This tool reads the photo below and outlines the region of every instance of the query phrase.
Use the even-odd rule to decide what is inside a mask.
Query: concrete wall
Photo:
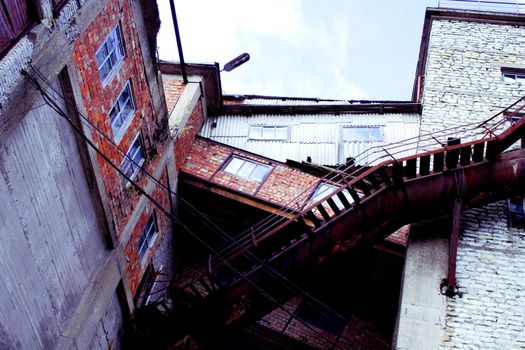
[[[441,293],[440,286],[441,281],[447,273],[448,261],[448,240],[440,238],[429,238],[431,239],[409,241],[406,254],[402,290],[402,295],[399,310],[399,321],[394,343],[396,349],[410,349],[427,350],[438,349],[445,332],[445,314],[447,302],[445,296]]]
[[[0,315],[0,347],[4,349],[51,349],[61,342],[70,343],[62,338],[76,339],[78,315],[81,302],[97,275],[99,282],[114,280],[115,285],[118,280],[103,272],[107,265],[109,252],[92,198],[73,132],[68,123],[43,103],[42,99],[37,99],[32,108],[18,125],[1,134],[0,151],[0,196],[3,202],[0,215],[0,299],[2,311]],[[98,311],[92,309],[93,315],[104,313],[107,305],[103,299],[90,305],[98,307]],[[108,337],[115,337],[114,329],[109,329]],[[110,307],[120,313],[118,303]],[[87,332],[90,339],[97,339],[95,334]]]
[[[497,349],[523,348],[525,333],[525,307],[523,270],[525,253],[523,230],[507,228],[506,204],[502,202],[463,213],[461,234],[457,262],[457,282],[463,295],[447,299],[445,318],[445,332],[440,345],[436,344],[431,348],[450,349],[490,348]],[[522,23],[484,23],[462,20],[435,18],[431,27],[423,95],[422,132],[428,132],[459,124],[487,119],[525,94],[525,85],[517,82],[504,82],[501,76],[501,66],[525,67],[525,29]],[[426,327],[416,328],[412,337],[422,341],[407,348],[420,349],[429,342],[425,338],[427,331]],[[400,323],[406,322],[402,308],[400,316]],[[435,246],[436,251],[443,252],[444,247]],[[406,273],[405,288],[410,277]],[[398,345],[410,344],[400,341]]]
[[[126,200],[111,202],[104,176],[113,172],[81,138],[74,134],[70,126],[45,104],[40,94],[22,73],[36,79],[53,100],[80,125],[77,109],[85,117],[96,106],[96,126],[107,131],[111,100],[122,90],[118,84],[130,77],[136,94],[137,122],[131,129],[140,129],[145,138],[149,158],[145,167],[165,184],[168,176],[173,185],[176,176],[172,145],[168,137],[167,114],[158,72],[152,63],[142,10],[155,1],[99,0],[68,0],[58,13],[53,13],[51,0],[36,1],[39,19],[0,60],[0,192],[5,204],[0,214],[0,348],[53,348],[76,349],[119,348],[123,319],[133,308],[131,282],[136,286],[140,280],[145,264],[153,259],[155,250],[171,231],[165,217],[159,217],[159,226],[162,231],[155,245],[148,253],[148,261],[138,261],[138,254],[127,256],[126,251],[137,246],[138,234],[145,228],[141,219],[151,208],[145,199],[135,193],[124,193],[133,202],[128,206]],[[93,55],[107,34],[120,19],[125,31],[126,54],[130,62],[108,92],[96,84],[100,80]],[[84,133],[119,165],[123,157],[95,138],[91,128],[84,125]],[[168,192],[160,192],[143,176],[140,183],[169,209]],[[116,185],[122,187],[123,182],[109,175]],[[169,259],[168,252],[162,251],[163,259]],[[63,88],[58,84],[59,76],[63,79]]]

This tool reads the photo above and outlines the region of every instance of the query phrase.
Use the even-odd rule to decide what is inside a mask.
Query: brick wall
[[[316,184],[320,182],[320,178],[305,173],[281,163],[237,149],[205,139],[197,138],[194,143],[181,171],[200,177],[211,182],[273,203],[280,206],[289,205],[295,208],[302,206],[312,193]],[[224,165],[232,155],[252,160],[273,167],[266,179],[261,183],[239,177],[221,170]],[[297,200],[290,203],[296,196]]]
[[[318,349],[329,349],[333,348],[344,349],[389,349],[388,340],[383,338],[370,322],[368,322],[356,316],[352,316],[341,332],[340,336],[335,335],[312,325],[307,326],[296,318],[292,318],[289,313],[294,314],[301,301],[301,297],[295,297],[283,305],[285,311],[281,308],[276,309],[261,319],[256,321],[261,325],[282,333],[292,338]],[[333,346],[336,342],[336,347]]]
[[[185,125],[181,125],[181,128],[178,133],[177,138],[175,145],[175,158],[177,170],[179,170],[187,157],[194,142],[196,136],[200,131],[204,122],[204,115],[202,105],[202,99],[199,99]]]
[[[163,81],[163,85],[166,101],[168,113],[170,114],[180,97],[185,86],[182,80],[172,79],[174,80]]]
[[[165,239],[166,235],[169,231],[170,221],[162,212],[151,203],[148,203],[142,212],[125,247],[125,253],[127,260],[126,271],[131,292],[135,293],[144,273],[146,267],[146,263],[143,264],[140,258],[138,245],[139,239],[152,214],[155,209],[157,219],[158,229],[158,235],[155,240],[153,246],[149,248],[143,260],[148,262],[156,253],[160,245]],[[152,193],[153,198],[169,211],[169,198],[167,192],[158,185]],[[167,172],[164,171],[160,181],[166,184]]]
[[[111,139],[115,140],[110,124],[109,113],[126,83],[130,80],[136,109],[130,123],[118,145],[123,152],[127,152],[137,134],[141,132],[146,158],[144,166],[150,173],[155,168],[158,157],[162,152],[162,146],[158,140],[158,134],[168,125],[158,125],[153,110],[153,104],[146,78],[140,48],[140,44],[129,1],[118,2],[109,0],[98,17],[80,36],[74,44],[73,61],[77,68],[78,79],[81,83],[80,88],[88,120]],[[125,190],[123,178],[99,156],[99,164],[117,232],[119,236],[139,198],[133,191]],[[116,24],[120,22],[126,54],[124,59],[107,85],[103,85],[94,55]],[[109,142],[97,132],[93,130],[92,135],[94,141],[97,145],[115,164],[120,165],[124,156]],[[138,182],[143,185],[145,179],[139,177]]]
[[[462,216],[462,235],[458,249],[457,266],[457,281],[464,296],[447,299],[446,329],[441,348],[446,349],[508,349],[525,347],[525,281],[524,277],[525,255],[525,236],[523,230],[507,228],[506,203],[502,202],[465,212]],[[433,20],[430,39],[423,100],[422,131],[426,132],[473,121],[486,119],[525,94],[525,85],[517,82],[504,82],[501,76],[501,66],[516,64],[525,66],[525,27],[510,25],[480,23],[450,20]]]

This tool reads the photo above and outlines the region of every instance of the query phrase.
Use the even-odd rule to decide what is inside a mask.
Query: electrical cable
[[[30,80],[33,85],[42,95],[44,100],[55,112],[66,120],[71,126],[88,144],[99,156],[131,184],[140,194],[144,196],[167,217],[179,225],[201,244],[207,248],[212,253],[220,259],[222,263],[226,266],[235,274],[252,286],[258,293],[281,309],[291,317],[298,320],[301,323],[309,330],[318,336],[322,338],[337,348],[341,348],[339,345],[315,329],[306,322],[299,318],[291,312],[286,309],[287,308],[267,292],[248,278],[233,266],[212,247],[192,231],[186,225],[167,210],[157,201],[137,184],[134,180],[129,177],[116,165],[88,138],[83,134],[82,130],[78,128],[70,118],[46,93],[37,81],[26,73],[26,75]]]
[[[305,302],[325,317],[335,316],[342,321],[355,327],[360,328],[356,325],[352,325],[349,320],[327,305],[300,287],[280,272],[276,270],[250,251],[246,251],[242,254],[246,254],[251,261],[254,262],[254,260],[268,270],[272,274],[280,279],[288,290],[300,294]],[[206,216],[178,194],[174,192],[170,191],[171,194],[175,195],[178,200],[195,212],[209,224],[205,225],[228,240],[232,240],[234,239],[221,229]],[[121,150],[114,142],[84,116],[80,113],[78,113],[88,124],[87,126],[93,128],[107,140],[113,144],[122,155],[126,156],[126,153]],[[57,91],[55,89],[34,67],[31,67],[56,95],[60,98],[65,101],[65,98]],[[147,175],[151,179],[165,190],[170,190],[152,175],[142,168],[140,166],[140,171]],[[327,314],[324,310],[318,308],[313,304],[317,304],[331,313]],[[364,332],[369,333],[369,331],[365,329],[360,329]],[[125,179],[129,182],[129,177]],[[132,159],[131,162],[135,163]]]

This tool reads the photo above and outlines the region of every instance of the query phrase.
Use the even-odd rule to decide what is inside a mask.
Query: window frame
[[[507,204],[508,214],[507,219],[509,227],[525,229],[525,198],[521,196],[517,196],[513,197],[507,199]],[[521,210],[514,209],[520,205]],[[517,202],[522,202],[518,204],[512,201]]]
[[[288,141],[290,136],[290,127],[285,125],[250,125],[248,133],[248,139],[253,140],[281,141]],[[286,129],[286,137],[277,137],[277,129]],[[267,132],[271,130],[272,137],[264,137],[269,136]],[[260,131],[256,132],[256,129],[260,129]],[[257,133],[260,135],[253,135]],[[268,131],[265,133],[265,129]]]
[[[341,131],[341,138],[343,142],[384,142],[385,137],[384,132],[384,126],[380,125],[343,125]],[[345,131],[348,130],[352,130],[363,129],[374,129],[378,130],[378,137],[369,138],[361,137],[349,138],[345,137]],[[370,131],[368,134],[370,135]]]
[[[113,134],[113,138],[117,144],[122,138],[129,125],[135,114],[136,110],[133,91],[132,87],[131,80],[128,80],[119,94],[108,115]],[[131,107],[128,112],[126,116],[122,119],[122,115],[128,102],[130,103]],[[122,104],[121,98],[126,91],[128,93],[128,97]],[[118,128],[114,125],[116,120],[120,120],[122,122]],[[118,107],[118,111],[115,117],[112,117],[112,113]]]
[[[510,83],[525,83],[525,68],[502,67],[501,70],[501,78],[503,82]]]
[[[115,25],[115,26],[111,31],[106,37],[95,53],[95,60],[102,82],[103,86],[105,86],[111,81],[121,64],[124,60],[126,54],[122,30],[120,22]],[[108,61],[111,66],[109,70],[104,77],[102,68]],[[100,54],[105,47],[107,52],[107,53],[99,63],[99,52]],[[112,64],[110,59],[113,53],[115,53],[115,62]],[[108,47],[111,42],[111,51]],[[116,38],[118,40],[111,40]],[[116,46],[114,45],[116,42]]]
[[[135,180],[146,159],[144,149],[140,131],[131,144],[124,158],[119,167],[123,173],[127,175],[131,180]],[[125,180],[125,187],[126,189],[131,187],[131,182]],[[133,157],[139,154],[140,158],[138,164]],[[138,142],[138,148],[130,155],[134,148],[134,147]],[[133,170],[129,176],[128,171],[131,167]]]
[[[258,183],[262,183],[266,180],[273,169],[271,165],[266,164],[253,160],[241,157],[234,155],[232,155],[224,165],[221,170],[231,175]],[[265,169],[265,173],[259,177],[252,176],[257,169]],[[245,171],[249,171],[248,175],[243,174],[242,170],[245,166],[249,167]],[[236,161],[240,161],[243,163],[238,166],[231,165]],[[250,171],[249,169],[250,165],[255,165]],[[234,167],[235,171],[232,171],[231,167]]]
[[[3,58],[4,56],[38,19],[35,15],[36,11],[34,1],[30,0],[15,0],[7,3],[3,0],[0,0],[0,58]]]
[[[154,209],[150,216],[146,225],[142,231],[140,236],[137,242],[137,246],[139,258],[141,262],[144,262],[147,255],[148,250],[153,246],[159,233],[157,217]]]

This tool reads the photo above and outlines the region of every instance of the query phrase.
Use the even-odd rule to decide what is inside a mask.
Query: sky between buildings
[[[249,52],[251,60],[233,71],[221,73],[223,94],[254,94],[274,96],[313,97],[337,99],[410,100],[418,56],[424,17],[426,7],[436,7],[439,0],[324,0],[175,0],[185,61],[189,63],[219,63],[220,67],[243,52]],[[162,26],[158,37],[159,55],[162,60],[179,61],[168,0],[158,0]]]

